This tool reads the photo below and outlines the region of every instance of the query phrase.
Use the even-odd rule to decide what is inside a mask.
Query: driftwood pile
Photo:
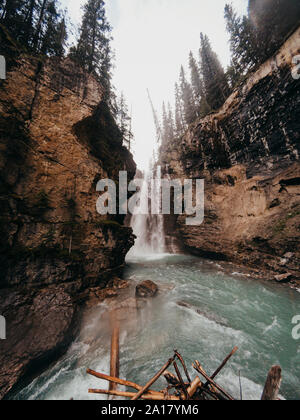
[[[111,397],[118,397],[129,398],[132,400],[173,401],[196,400],[228,400],[233,401],[234,399],[228,392],[215,382],[216,378],[239,348],[235,347],[229,355],[224,360],[213,375],[209,376],[197,359],[192,366],[198,375],[193,379],[190,376],[183,358],[176,349],[173,356],[145,386],[141,386],[133,382],[118,378],[119,374],[119,326],[115,325],[112,335],[111,344],[111,353],[110,376],[88,369],[87,374],[102,380],[108,381],[110,385],[108,390],[100,389],[90,389],[88,393],[107,395]],[[263,394],[262,400],[278,400],[278,396],[281,383],[281,368],[275,365],[269,373]],[[151,390],[151,388],[163,375],[167,382],[166,388],[160,391]],[[117,389],[118,384],[132,389],[136,392],[124,392]],[[172,374],[167,370],[173,365],[176,374]],[[179,365],[184,373],[185,378],[184,380]]]

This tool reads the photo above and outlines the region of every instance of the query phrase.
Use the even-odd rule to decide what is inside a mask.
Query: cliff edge
[[[25,54],[18,54],[15,46],[1,33],[8,69],[6,80],[0,82],[0,204],[1,208],[0,225],[1,270],[0,275],[0,314],[6,318],[7,339],[0,342],[0,398],[5,396],[23,377],[49,362],[67,348],[78,328],[78,304],[88,293],[89,288],[104,288],[113,277],[120,274],[127,253],[135,241],[131,229],[123,226],[123,219],[102,217],[96,211],[97,194],[96,187],[98,180],[108,178],[118,181],[119,170],[127,170],[129,178],[134,178],[136,167],[131,154],[122,144],[122,136],[105,102],[103,88],[93,76],[85,73],[69,59],[31,57]]]
[[[162,149],[161,163],[173,178],[182,178],[205,179],[205,221],[200,227],[185,226],[185,217],[179,216],[173,225],[173,233],[188,251],[204,257],[232,262],[250,267],[258,272],[261,277],[275,278],[279,281],[290,281],[299,282],[300,276],[299,269],[300,255],[299,251],[300,221],[300,166],[299,162],[300,144],[300,127],[299,118],[300,96],[300,81],[292,77],[293,57],[299,54],[299,28],[285,43],[274,57],[267,61],[240,86],[232,94],[218,111],[198,120],[189,127],[178,148]],[[168,233],[172,234],[170,218],[167,218]]]

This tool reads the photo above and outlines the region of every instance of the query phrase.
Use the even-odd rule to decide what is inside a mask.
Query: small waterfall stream
[[[166,248],[164,226],[164,217],[161,212],[161,169],[159,166],[156,168],[144,173],[144,180],[140,194],[140,202],[137,204],[140,210],[140,214],[133,215],[131,219],[131,226],[135,235],[137,238],[134,246],[128,255],[129,258],[136,256],[156,254],[162,254],[166,252]]]

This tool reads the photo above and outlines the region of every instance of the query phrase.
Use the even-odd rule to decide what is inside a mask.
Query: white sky
[[[228,43],[228,36],[225,29],[224,8],[226,3],[231,2],[240,14],[246,13],[248,0],[106,0],[108,18],[113,28],[113,47],[116,53],[116,57],[113,83],[119,92],[124,91],[129,107],[133,109],[133,130],[135,137],[134,155],[140,169],[146,168],[156,140],[152,114],[147,95],[146,89],[149,89],[155,107],[161,116],[161,106],[163,101],[174,103],[174,86],[179,77],[180,66],[183,64],[188,71],[188,56],[191,49],[197,59],[200,42],[200,32],[206,33],[209,37],[213,46],[225,68],[230,63],[230,55]],[[81,6],[86,0],[61,0],[61,4],[68,7],[70,18],[75,23],[80,23]]]

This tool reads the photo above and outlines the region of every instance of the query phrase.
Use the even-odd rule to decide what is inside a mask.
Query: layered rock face
[[[194,253],[207,257],[231,261],[271,272],[292,273],[295,279],[299,277],[300,249],[299,245],[300,225],[300,166],[299,162],[300,144],[300,124],[299,120],[300,98],[300,81],[292,77],[292,60],[299,52],[299,44],[300,30],[297,30],[286,42],[275,57],[266,62],[233,93],[219,111],[195,122],[186,133],[179,151],[170,150],[163,152],[161,159],[163,164],[167,166],[172,177],[177,178],[205,178],[205,222],[199,227],[190,227],[185,225],[185,217],[181,216],[177,219],[175,231],[185,247]]]
[[[66,347],[76,332],[77,300],[92,287],[105,287],[111,278],[122,270],[125,256],[135,241],[131,229],[123,226],[123,219],[110,220],[96,212],[96,203],[99,195],[96,191],[97,182],[102,179],[118,180],[119,171],[127,170],[129,179],[134,177],[136,168],[131,155],[122,145],[122,137],[106,105],[102,100],[104,93],[102,88],[93,77],[82,72],[72,61],[53,58],[42,60],[32,57],[20,56],[9,61],[7,79],[0,82],[0,239],[1,253],[0,292],[0,314],[7,318],[7,339],[0,348],[0,397],[4,396],[23,375],[29,371],[31,365],[39,365],[40,361]]]

